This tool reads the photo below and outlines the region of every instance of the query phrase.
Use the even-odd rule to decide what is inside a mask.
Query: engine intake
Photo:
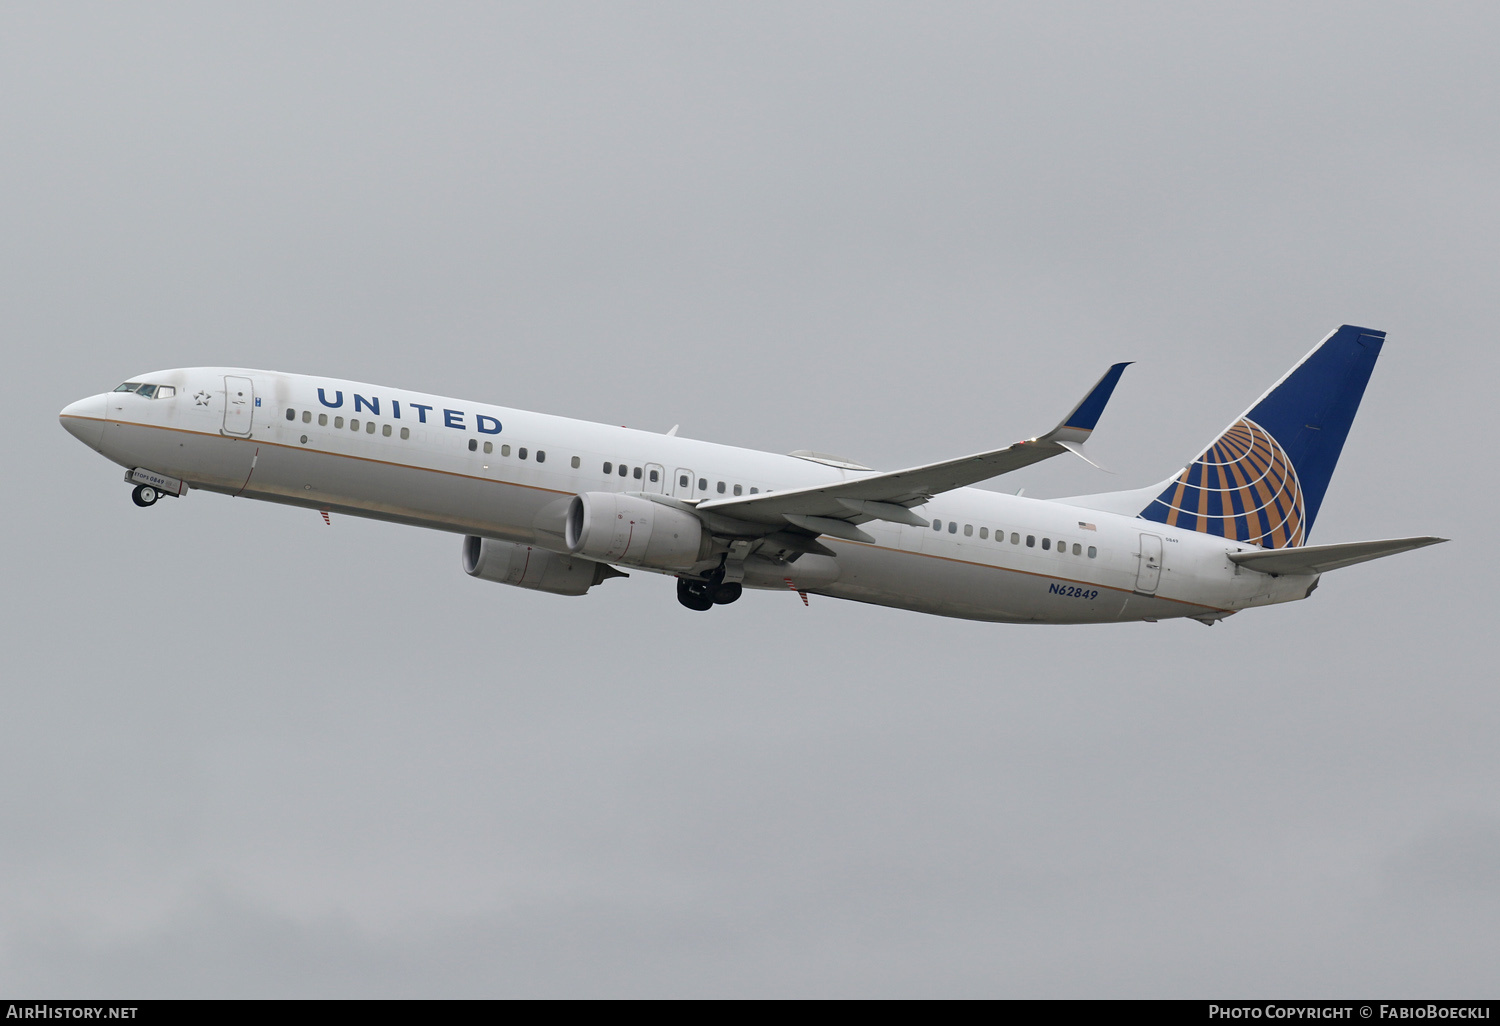
[[[462,565],[464,572],[479,579],[562,595],[583,595],[591,587],[610,577],[625,575],[601,563],[559,554],[540,548],[473,536],[465,536],[462,548]]]
[[[566,546],[573,554],[601,562],[624,563],[664,570],[685,570],[710,557],[712,537],[697,517],[688,512],[642,498],[610,492],[587,492],[573,497],[568,508],[564,538]]]

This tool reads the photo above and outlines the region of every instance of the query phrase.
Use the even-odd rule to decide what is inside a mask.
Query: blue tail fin
[[[1386,334],[1346,325],[1331,333],[1176,477],[1165,483],[1160,493],[1139,515],[1144,519],[1271,548],[1305,545]]]

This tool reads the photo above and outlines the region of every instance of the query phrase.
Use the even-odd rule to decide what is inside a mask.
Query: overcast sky
[[[1500,268],[1500,13],[1493,4],[549,4],[20,4],[0,5],[0,324],[7,358],[0,779],[0,991],[13,996],[1493,996],[1500,988],[1500,717],[1496,678],[1496,283]],[[1142,485],[1171,475],[1322,336],[1343,322],[1391,332],[1310,540],[1439,534],[1453,543],[1331,573],[1310,601],[1243,613],[1210,629],[1189,621],[1090,627],[994,626],[772,592],[700,615],[677,605],[670,580],[639,573],[570,599],[473,581],[459,571],[459,537],[200,493],[137,510],[119,472],[57,425],[61,406],[154,368],[224,363],[332,375],[779,451],[814,448],[887,469],[1006,444],[1050,427],[1112,361],[1133,360],[1089,447],[1115,477],[1060,459],[990,485],[1055,496]]]

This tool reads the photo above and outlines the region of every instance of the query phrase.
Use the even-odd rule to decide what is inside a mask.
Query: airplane
[[[746,588],[839,598],[945,616],[1004,623],[1082,624],[1186,618],[1211,625],[1239,610],[1308,598],[1324,572],[1447,540],[1424,536],[1309,546],[1310,533],[1386,333],[1345,324],[1328,335],[1181,471],[1146,488],[1047,500],[968,487],[1066,452],[1080,457],[1128,363],[1115,363],[1052,431],[997,449],[886,473],[805,449],[784,455],[605,425],[346,380],[230,367],[194,367],[148,373],[64,408],[59,419],[69,433],[122,467],[137,507],[200,490],[370,518],[461,534],[461,569],[478,579],[574,597],[631,569],[676,576],[678,602],[696,612],[734,603]]]

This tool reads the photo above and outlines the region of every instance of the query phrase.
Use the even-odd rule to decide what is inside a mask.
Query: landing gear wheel
[[[713,593],[703,582],[679,579],[677,586],[678,601],[684,606],[695,611],[705,611],[711,608],[714,603]]]
[[[159,493],[154,487],[147,485],[139,485],[132,491],[132,500],[138,507],[149,507],[156,503],[159,497]]]
[[[713,604],[726,605],[732,603],[739,599],[744,588],[737,582],[730,582],[719,585],[712,593],[712,600]]]

